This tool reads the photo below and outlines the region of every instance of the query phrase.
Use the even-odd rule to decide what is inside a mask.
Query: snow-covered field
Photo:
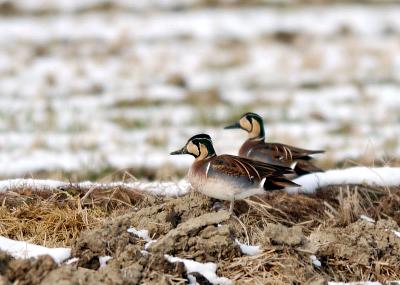
[[[259,112],[266,120],[268,138],[309,148],[321,148],[329,151],[319,159],[334,162],[349,159],[393,157],[400,154],[399,134],[400,84],[400,7],[392,4],[373,6],[348,4],[286,7],[274,6],[193,6],[203,1],[118,1],[114,9],[93,9],[107,1],[26,1],[14,1],[13,12],[0,19],[0,177],[34,176],[39,172],[71,172],[94,171],[103,168],[156,168],[167,166],[183,169],[191,162],[190,158],[169,157],[168,153],[183,144],[189,136],[199,132],[206,132],[213,136],[218,153],[235,153],[246,136],[241,131],[222,131],[224,124],[234,121],[245,111]]]
[[[9,179],[7,180],[0,180],[0,193],[4,193],[20,189],[30,189],[30,191],[53,191],[57,189],[65,191],[70,188],[79,189],[82,191],[91,191],[91,189],[101,189],[103,190],[117,188],[125,189],[128,191],[139,191],[162,197],[176,197],[183,196],[194,190],[188,181],[184,179],[178,182],[167,181],[161,182],[142,182],[138,181],[125,183],[123,182],[101,183],[92,182],[88,181],[76,183],[67,182],[52,180],[26,179]],[[318,189],[330,186],[353,185],[360,185],[385,188],[390,187],[395,187],[400,185],[400,167],[383,167],[379,168],[357,167],[353,167],[345,169],[329,170],[322,172],[313,173],[301,176],[293,180],[300,187],[289,187],[284,190],[290,194],[302,193],[303,194],[315,194]]]

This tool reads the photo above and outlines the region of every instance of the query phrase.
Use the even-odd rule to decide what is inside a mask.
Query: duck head
[[[216,155],[212,142],[211,138],[209,135],[205,134],[199,134],[190,138],[185,145],[185,146],[178,150],[170,153],[172,155],[190,154],[190,155],[194,156],[196,160],[202,160],[206,158],[211,157]]]
[[[243,114],[239,121],[231,125],[225,127],[224,129],[241,129],[245,130],[248,134],[249,135],[249,139],[264,139],[265,137],[265,133],[264,129],[263,120],[258,114],[254,113],[247,113]]]

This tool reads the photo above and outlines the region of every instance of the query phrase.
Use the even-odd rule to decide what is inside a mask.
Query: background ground
[[[169,178],[190,165],[190,158],[169,158],[168,153],[185,142],[188,137],[201,131],[212,134],[219,153],[235,153],[245,137],[240,131],[222,131],[222,126],[235,120],[245,111],[259,112],[265,119],[268,139],[329,150],[320,160],[322,165],[333,166],[339,162],[355,160],[370,164],[389,160],[400,154],[398,125],[400,62],[399,34],[400,30],[400,8],[395,1],[357,1],[321,1],[317,4],[306,1],[178,1],[27,1],[1,1],[0,38],[0,176],[4,178],[19,176],[89,178],[96,179],[124,168],[132,168],[136,177],[150,176]]]

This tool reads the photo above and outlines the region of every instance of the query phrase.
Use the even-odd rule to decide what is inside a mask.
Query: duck
[[[193,188],[207,196],[216,199],[230,201],[229,212],[232,214],[234,206],[234,201],[244,199],[254,195],[262,194],[266,191],[280,190],[289,187],[298,187],[300,186],[285,177],[286,174],[294,173],[291,168],[284,166],[274,165],[238,156],[225,154],[221,155],[216,154],[211,137],[207,134],[197,134],[189,139],[183,147],[170,153],[172,155],[182,155],[187,154],[193,156],[195,159],[190,168],[187,175],[189,181]]]
[[[312,163],[312,156],[311,155],[324,153],[324,150],[313,150],[305,149],[281,143],[265,142],[265,134],[264,125],[262,117],[255,113],[249,112],[242,115],[239,121],[225,127],[225,129],[240,129],[245,130],[248,134],[248,138],[240,147],[238,155],[244,157],[280,166],[284,166],[292,168],[297,176],[303,175],[316,172],[323,172],[323,170]]]

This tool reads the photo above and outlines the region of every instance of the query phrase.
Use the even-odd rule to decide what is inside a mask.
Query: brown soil
[[[24,194],[19,193],[19,198],[25,202],[20,204],[15,196],[12,204],[5,202],[1,208],[2,221],[12,218],[15,223],[26,217],[35,218],[36,227],[28,227],[23,237],[35,240],[35,236],[43,237],[42,231],[59,233],[45,242],[37,238],[37,243],[59,246],[66,244],[72,246],[72,255],[80,260],[72,264],[58,266],[50,257],[42,257],[36,260],[16,260],[0,251],[0,284],[116,284],[186,284],[188,276],[183,263],[170,263],[164,258],[165,254],[191,259],[201,262],[215,262],[218,266],[217,275],[229,278],[238,284],[322,284],[326,281],[395,280],[400,278],[400,239],[392,232],[399,229],[400,189],[378,189],[360,186],[330,187],[319,191],[316,195],[289,195],[278,191],[236,203],[234,218],[223,210],[216,212],[212,210],[213,201],[197,193],[191,193],[181,198],[165,199],[143,196],[111,205],[104,203],[80,204],[80,193],[59,199],[53,196],[36,198],[28,203]],[[49,222],[50,212],[64,211],[65,217],[74,213],[79,220],[79,211],[85,211],[88,217],[97,213],[96,222],[70,227],[64,217],[63,228]],[[243,256],[234,239],[247,243],[261,245],[262,253],[255,256]],[[148,230],[151,238],[157,240],[144,251],[145,241],[126,231],[131,227]],[[111,260],[100,269],[99,257],[112,256]],[[206,279],[198,273],[192,273],[200,284],[208,284]],[[363,213],[378,221],[373,223],[358,219]],[[320,267],[313,265],[310,255],[315,255],[321,263]],[[16,239],[20,236],[10,230],[2,233]],[[71,231],[77,232],[64,241],[60,240]]]

